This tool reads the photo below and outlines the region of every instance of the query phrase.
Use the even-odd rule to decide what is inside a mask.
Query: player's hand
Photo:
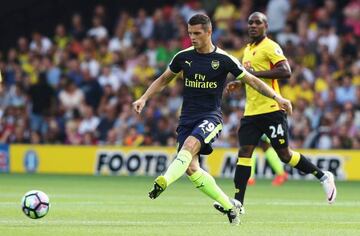
[[[235,91],[240,89],[242,85],[243,84],[239,81],[233,81],[229,83],[228,83],[225,89],[226,93],[231,93]]]
[[[140,114],[146,103],[146,100],[142,98],[139,98],[139,99],[132,103],[132,105],[135,111],[139,114]]]
[[[274,98],[279,105],[281,109],[285,110],[286,113],[290,115],[292,114],[292,106],[290,101],[289,100],[282,97],[278,95]]]

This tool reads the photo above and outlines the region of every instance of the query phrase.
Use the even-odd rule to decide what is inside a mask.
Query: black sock
[[[321,179],[324,175],[323,171],[316,166],[311,162],[304,156],[301,153],[300,155],[300,159],[299,161],[294,167],[299,170],[307,174],[313,174],[317,179]]]
[[[234,178],[234,182],[236,190],[235,194],[235,198],[243,204],[244,204],[244,197],[248,180],[250,178],[251,172],[251,166],[238,165],[237,164]]]

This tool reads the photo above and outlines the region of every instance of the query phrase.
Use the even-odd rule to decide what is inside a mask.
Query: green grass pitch
[[[212,206],[212,201],[196,189],[192,185],[187,179],[183,178],[171,186],[156,200],[151,200],[147,197],[147,193],[151,186],[153,178],[147,177],[87,176],[24,175],[16,175],[0,174],[0,236],[15,235],[127,235],[131,236],[140,235],[210,235],[274,235],[278,236],[285,235],[360,235],[360,182],[337,182],[338,192],[338,198],[334,205],[327,204],[320,184],[316,181],[299,181],[291,180],[281,187],[272,187],[269,181],[258,181],[256,185],[248,188],[246,204],[246,214],[242,218],[242,224],[238,226],[230,226],[226,217],[217,212]],[[50,197],[51,207],[47,216],[38,220],[29,219],[22,212],[20,208],[20,201],[24,192],[37,188],[47,193]],[[232,179],[218,179],[217,181],[227,194],[232,195]]]

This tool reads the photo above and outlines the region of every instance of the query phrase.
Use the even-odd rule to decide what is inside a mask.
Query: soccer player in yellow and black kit
[[[336,190],[333,173],[321,170],[310,162],[306,157],[299,153],[290,149],[288,145],[288,126],[286,113],[272,100],[262,95],[250,87],[245,84],[246,96],[246,101],[244,117],[241,120],[240,127],[238,133],[240,146],[237,165],[234,178],[235,190],[235,198],[243,204],[247,184],[251,171],[251,156],[262,135],[266,134],[279,157],[281,161],[307,174],[312,174],[322,183],[328,202],[333,203],[336,197]],[[279,86],[277,80],[289,78],[291,72],[290,67],[279,45],[266,36],[266,31],[268,27],[267,19],[265,15],[259,12],[255,12],[248,17],[248,33],[252,41],[247,45],[244,52],[243,63],[244,67],[252,74],[260,78],[277,92],[280,93]],[[230,92],[240,88],[241,83],[237,81],[228,84],[227,89]],[[213,206],[220,211],[223,211],[216,202]]]
[[[240,224],[239,216],[242,206],[237,200],[229,199],[217,185],[213,177],[200,167],[198,158],[200,154],[210,154],[212,150],[211,143],[216,139],[222,128],[221,100],[228,72],[248,84],[265,96],[275,101],[276,104],[290,112],[292,111],[291,103],[286,99],[284,99],[262,81],[249,73],[244,69],[237,59],[212,44],[211,39],[212,29],[209,17],[201,14],[196,14],[188,21],[188,32],[193,45],[194,46],[181,51],[174,56],[165,72],[151,84],[147,90],[133,105],[136,112],[140,113],[144,107],[148,99],[161,90],[179,73],[183,72],[183,103],[177,133],[178,151],[177,156],[169,166],[164,174],[156,178],[152,189],[149,193],[150,199],[155,199],[167,188],[186,172],[191,182],[201,191],[211,198],[217,201],[227,215],[231,224]]]

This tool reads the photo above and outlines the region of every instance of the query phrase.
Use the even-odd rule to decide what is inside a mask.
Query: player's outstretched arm
[[[263,95],[270,98],[274,99],[279,105],[282,109],[284,109],[290,116],[292,113],[292,106],[290,101],[281,97],[282,96],[278,94],[264,82],[256,77],[248,73],[243,77],[243,81],[256,90]]]
[[[256,71],[248,70],[248,72],[255,76],[259,78],[270,79],[289,79],[291,76],[291,69],[289,63],[285,60],[277,63],[271,70],[263,71]]]
[[[132,104],[134,109],[137,113],[141,113],[141,112],[145,105],[147,100],[153,96],[155,94],[161,91],[176,75],[168,68],[167,68],[164,73],[153,82],[142,96]]]

